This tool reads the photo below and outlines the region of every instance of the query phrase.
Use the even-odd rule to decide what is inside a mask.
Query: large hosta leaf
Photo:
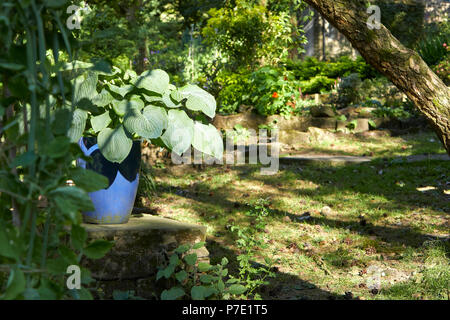
[[[108,86],[111,91],[118,94],[123,97],[134,89],[134,86],[130,85],[116,86],[112,84],[108,83]]]
[[[63,63],[62,70],[66,71],[80,69],[89,69],[93,67],[94,65],[93,63],[80,61],[78,60],[73,60],[70,62]]]
[[[107,111],[97,116],[91,116],[90,120],[92,128],[93,128],[94,132],[98,132],[102,130],[108,126],[111,122],[112,121],[109,114],[109,111]]]
[[[173,109],[168,111],[168,127],[164,134],[163,134],[161,138],[166,146],[171,150],[177,154],[180,155],[186,151],[190,146],[192,142],[193,136],[194,122],[187,115],[183,110],[177,110]]]
[[[162,96],[156,95],[150,95],[142,94],[143,98],[144,96],[145,101],[152,103],[153,102],[162,102]]]
[[[128,111],[124,119],[124,125],[126,129],[130,132],[146,139],[154,139],[160,137],[164,128],[164,121],[155,117],[146,117],[137,109],[132,109]]]
[[[94,104],[100,107],[103,107],[111,103],[114,99],[112,95],[105,89],[103,89],[100,93],[93,97],[92,102]]]
[[[169,75],[165,71],[158,69],[144,72],[134,80],[133,83],[137,88],[147,89],[146,90],[157,93],[162,95],[165,92],[169,85]]]
[[[197,111],[201,111],[208,116],[212,118],[215,116],[216,102],[213,96],[209,93],[199,87],[195,85],[189,84],[179,89],[178,91],[183,97],[187,99],[186,102],[186,107],[191,110]]]
[[[223,154],[223,140],[217,129],[211,124],[205,125],[199,122],[195,121],[194,128],[194,132],[192,144],[194,148],[204,153],[212,156],[216,158],[221,158]]]
[[[117,115],[122,116],[123,116],[129,111],[132,109],[140,109],[143,103],[140,99],[139,101],[131,99],[132,100],[128,100],[124,99],[126,100],[114,100],[112,101],[113,109]]]
[[[81,137],[84,131],[86,125],[86,121],[88,116],[87,112],[81,109],[75,109],[74,113],[73,114],[71,126],[69,129],[67,134],[70,139],[71,142],[77,142]]]
[[[98,94],[96,90],[98,79],[98,73],[89,71],[82,74],[74,79],[74,95],[73,102],[76,106],[83,98],[90,100],[94,98]]]
[[[137,77],[137,75],[135,71],[130,69],[127,69],[124,74],[123,79],[124,77],[124,80],[136,79]]]
[[[111,162],[115,162],[120,163],[127,157],[132,147],[132,139],[127,134],[122,124],[115,129],[107,128],[103,129],[98,135],[97,141],[100,151],[105,158]]]
[[[145,104],[142,100],[138,95],[132,95],[130,99],[131,102],[132,100],[133,108],[138,108],[136,109],[142,110],[144,108]]]
[[[171,97],[171,96],[170,92],[165,92],[162,97],[162,102],[169,108],[177,108],[181,106],[181,103],[176,103]]]
[[[143,113],[144,117],[145,117],[150,121],[158,121],[158,122],[162,128],[162,129],[166,129],[168,125],[168,116],[166,111],[164,108],[151,105],[149,105],[144,108]]]

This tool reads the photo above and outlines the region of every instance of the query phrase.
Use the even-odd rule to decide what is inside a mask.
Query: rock
[[[353,130],[354,133],[357,133],[369,131],[369,119],[365,118],[359,118],[357,119],[356,120],[356,126]]]
[[[282,143],[290,145],[308,143],[310,138],[309,133],[295,130],[280,130],[279,133],[279,141]]]
[[[283,221],[286,222],[291,222],[291,220],[289,216],[285,216],[284,218],[283,216]]]
[[[309,124],[308,128],[311,127],[315,127],[324,129],[328,129],[335,130],[336,128],[336,124],[337,122],[335,118],[323,117],[311,117],[309,120]]]
[[[266,117],[252,113],[242,113],[238,114],[225,116],[221,115],[216,115],[212,123],[216,128],[221,129],[228,130],[232,130],[236,124],[239,124],[246,128],[252,128],[257,130],[258,126],[266,123]]]
[[[313,127],[309,127],[308,131],[310,135],[310,142],[313,143],[328,143],[335,142],[336,140],[336,136],[331,132],[327,130],[322,129]]]
[[[320,214],[326,216],[331,214],[332,213],[332,209],[328,206],[325,206],[321,209]]]
[[[336,114],[334,110],[331,106],[325,105],[315,105],[310,108],[310,112],[313,117],[334,117]]]
[[[345,115],[347,118],[350,117],[357,117],[358,115],[357,108],[353,106],[348,106],[348,107],[340,109],[337,110],[337,113],[341,115]]]
[[[372,138],[385,137],[389,136],[389,132],[384,130],[370,130],[372,131],[368,131],[357,133],[356,136],[361,137],[368,138]]]

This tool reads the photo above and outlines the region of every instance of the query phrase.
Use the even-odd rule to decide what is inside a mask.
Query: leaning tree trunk
[[[319,12],[335,27],[344,34],[365,59],[369,63],[388,78],[414,102],[415,106],[427,117],[450,156],[450,90],[443,82],[427,65],[416,52],[403,46],[390,32],[385,26],[381,25],[380,29],[370,29],[367,24],[369,15],[366,11],[367,7],[367,1],[361,0],[304,0]]]

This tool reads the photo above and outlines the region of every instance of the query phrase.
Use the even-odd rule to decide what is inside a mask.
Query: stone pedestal
[[[136,295],[151,299],[156,289],[156,279],[157,267],[164,263],[173,250],[180,245],[188,243],[192,244],[206,240],[206,227],[197,225],[184,223],[169,219],[144,214],[140,217],[131,217],[128,223],[115,225],[104,225],[84,224],[90,239],[102,239],[114,241],[114,246],[106,256],[101,259],[95,260],[85,259],[82,263],[91,270],[92,276],[97,282],[97,286],[102,289],[105,298],[110,298],[113,290],[134,290]],[[209,253],[204,247],[195,251],[201,261],[209,260]]]

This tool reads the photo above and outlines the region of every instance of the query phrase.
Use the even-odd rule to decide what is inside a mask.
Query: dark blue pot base
[[[89,193],[89,195],[95,207],[95,211],[83,213],[84,222],[98,224],[120,224],[128,222],[130,216],[133,208],[138,186],[139,178],[139,172],[141,157],[141,146],[140,141],[134,141],[129,156],[121,163],[112,163],[105,159],[100,152],[96,143],[96,138],[91,137],[87,138],[80,138],[79,144],[85,155],[93,157],[92,163],[86,162],[80,159],[77,162],[80,167],[92,170],[107,177],[109,182],[108,188]]]

